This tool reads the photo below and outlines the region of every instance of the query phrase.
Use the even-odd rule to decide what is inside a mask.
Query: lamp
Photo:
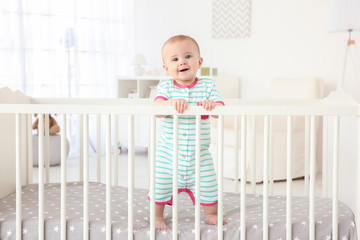
[[[360,0],[332,0],[330,7],[330,13],[329,24],[328,28],[329,32],[348,32],[348,38],[346,46],[344,59],[342,73],[338,80],[337,85],[336,92],[344,92],[343,86],[344,82],[345,73],[348,54],[351,54],[350,47],[355,48],[355,41],[351,37],[351,33],[356,30],[360,30]],[[354,69],[356,70],[357,65]]]
[[[143,54],[136,54],[133,59],[132,64],[133,65],[135,65],[134,72],[135,75],[138,76],[143,75],[144,71],[144,68],[140,65],[146,65],[147,63]]]

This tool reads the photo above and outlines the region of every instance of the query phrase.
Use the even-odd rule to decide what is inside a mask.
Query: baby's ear
[[[203,58],[201,57],[199,61],[199,66],[200,68],[203,62]]]
[[[163,68],[167,73],[168,70],[168,66],[167,68],[166,64],[163,64]]]

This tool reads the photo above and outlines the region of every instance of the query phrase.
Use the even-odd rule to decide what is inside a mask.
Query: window
[[[133,15],[132,17],[133,8],[131,0],[124,1],[112,0],[39,0],[23,1],[3,1],[0,5],[0,66],[0,87],[6,86],[23,91],[27,95],[34,97],[115,97],[116,75],[127,74],[134,48]]]
[[[1,0],[0,13],[0,88],[6,86],[14,90],[19,90],[32,97],[116,97],[116,79],[118,75],[128,74],[129,68],[134,51],[133,0],[23,0],[11,1]],[[79,154],[78,146],[79,142],[78,129],[68,127],[68,136],[71,144],[70,156],[75,156]],[[77,126],[79,120],[77,115],[71,116],[67,119]],[[90,141],[94,142],[95,135],[91,130],[90,135]]]

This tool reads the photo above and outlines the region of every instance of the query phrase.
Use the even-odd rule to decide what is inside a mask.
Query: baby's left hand
[[[200,106],[203,106],[204,109],[208,111],[210,111],[214,109],[215,107],[215,102],[213,100],[209,99],[206,99],[199,103]]]

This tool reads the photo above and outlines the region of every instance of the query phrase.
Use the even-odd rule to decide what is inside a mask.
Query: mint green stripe
[[[161,185],[171,185],[172,183],[173,182],[166,183],[162,183],[156,182],[156,184]]]
[[[156,195],[167,195],[171,194],[171,192],[159,193],[157,191]]]
[[[170,135],[171,134],[173,134],[173,131],[168,131],[164,130],[163,132]],[[206,133],[201,133],[201,135],[210,135],[210,132]],[[187,133],[187,136],[196,136],[196,134],[191,134]],[[178,135],[182,137],[183,135],[183,133],[179,132]]]
[[[160,158],[169,160],[171,163],[163,161],[158,160],[155,162],[159,163],[162,163],[167,165],[171,165],[172,167],[172,160],[170,159],[166,159],[168,158],[161,156],[157,155],[155,156]]]
[[[180,128],[180,127],[177,129],[182,130],[190,131],[194,131],[197,129],[195,128]],[[163,126],[165,125],[161,126],[164,128],[173,130],[173,127],[171,126]],[[201,130],[206,131],[204,130],[209,130],[211,129],[210,127],[204,128],[206,127],[201,127]]]
[[[156,179],[163,179],[168,180],[172,180],[171,176],[170,178],[156,177]]]
[[[157,150],[157,152],[165,153],[166,154],[170,156],[168,157],[173,157],[172,154],[169,153],[165,151],[161,150]]]
[[[210,174],[212,175],[201,176],[201,178],[204,178],[209,177],[216,176],[216,174]]]
[[[167,172],[162,172],[156,171],[157,174],[161,174],[168,175],[171,173]]]
[[[201,194],[199,195],[202,197],[209,198],[213,198],[219,196],[217,194],[208,196]]]
[[[217,192],[217,190],[207,191],[201,190],[200,192],[206,193],[210,193]]]
[[[211,180],[205,181],[207,180],[202,180],[199,182],[207,183],[211,182],[215,182],[217,180],[215,179]]]
[[[213,203],[217,201],[209,201],[201,199],[200,201],[203,202],[209,203]]]
[[[172,168],[168,168],[160,166],[156,166],[156,168],[170,170],[168,171],[172,171]]]
[[[168,190],[172,190],[172,188],[154,188],[158,190],[164,190],[162,191]]]

